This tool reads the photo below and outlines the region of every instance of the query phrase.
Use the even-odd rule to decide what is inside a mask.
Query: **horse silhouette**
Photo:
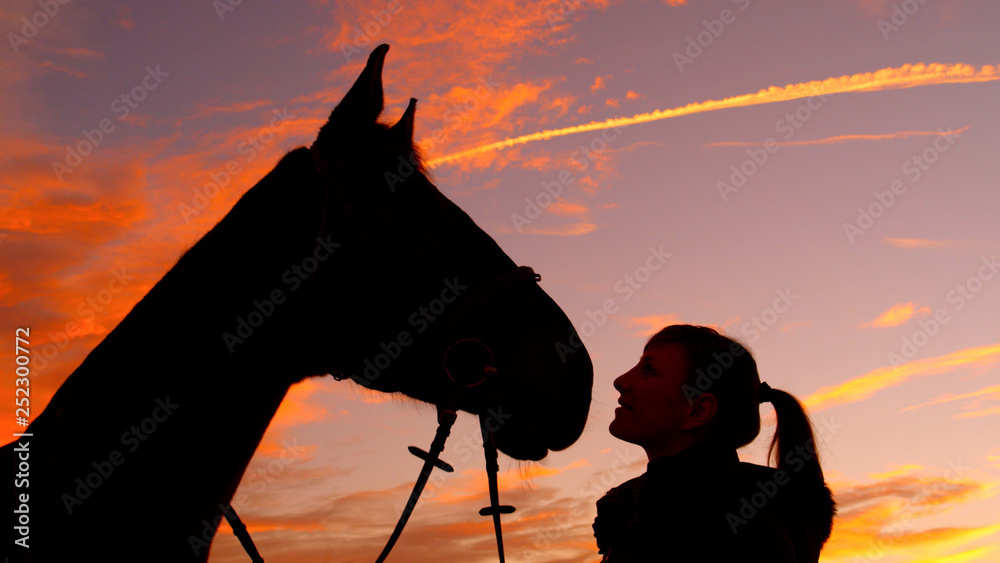
[[[206,561],[209,550],[193,548],[190,537],[202,538],[206,522],[218,522],[220,507],[228,505],[264,433],[290,386],[308,377],[332,374],[372,389],[441,405],[450,395],[464,412],[502,414],[494,438],[497,449],[518,460],[537,460],[573,444],[583,432],[591,400],[593,368],[585,348],[565,345],[576,335],[566,315],[533,280],[511,280],[516,264],[472,220],[430,183],[413,141],[414,99],[394,126],[376,122],[383,109],[382,68],[388,45],[380,45],[310,147],[292,150],[234,205],[233,209],[186,253],[72,373],[25,432],[32,435],[0,449],[3,467],[13,468],[26,443],[30,449],[30,487],[8,492],[29,494],[30,532],[27,551],[14,544],[20,533],[7,525],[3,551],[14,561]],[[494,355],[492,384],[469,388],[456,397],[442,359],[449,345],[461,337],[483,341]]]

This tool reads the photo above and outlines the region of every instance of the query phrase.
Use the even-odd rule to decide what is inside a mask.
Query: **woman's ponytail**
[[[775,458],[777,468],[794,475],[823,482],[823,474],[819,461],[815,439],[809,419],[802,404],[792,395],[784,391],[770,388],[766,383],[761,383],[760,398],[761,402],[770,402],[774,409],[777,423],[775,433],[768,452],[768,459]]]

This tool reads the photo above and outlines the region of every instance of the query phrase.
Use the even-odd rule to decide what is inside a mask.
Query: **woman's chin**
[[[609,425],[609,431],[612,436],[621,440],[629,442],[628,436],[627,429],[623,428],[624,426],[621,420],[616,416]]]

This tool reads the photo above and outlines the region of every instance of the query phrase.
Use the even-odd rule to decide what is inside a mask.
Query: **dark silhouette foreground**
[[[491,291],[490,283],[516,268],[510,258],[428,180],[412,140],[415,99],[392,127],[375,122],[383,109],[382,70],[387,44],[374,50],[364,71],[322,128],[313,149],[292,150],[207,234],[194,245],[72,373],[30,427],[30,550],[14,547],[12,526],[4,526],[2,554],[14,561],[204,561],[222,508],[228,505],[257,446],[290,385],[305,378],[331,373],[379,391],[402,393],[419,401],[441,404],[452,386],[441,364],[444,351],[457,338],[475,338],[489,345],[496,357],[497,383],[463,392],[456,406],[470,413],[496,413],[494,439],[497,449],[518,460],[537,460],[571,445],[581,434],[591,404],[592,364],[582,347],[562,359],[556,345],[569,339],[573,328],[559,307],[533,281]],[[16,442],[0,450],[1,466],[14,468]]]
[[[821,548],[831,533],[835,507],[831,493],[824,480],[811,426],[802,406],[793,396],[760,382],[755,361],[747,348],[709,328],[674,324],[651,337],[638,364],[614,381],[622,396],[610,429],[614,437],[643,446],[649,458],[646,473],[610,490],[597,504],[598,513],[593,526],[600,554],[610,563],[661,561],[668,562],[706,561],[711,562],[801,563],[818,561]],[[753,441],[760,432],[759,403],[770,402],[776,411],[777,429],[771,449],[778,461],[776,469],[738,461],[736,449]]]

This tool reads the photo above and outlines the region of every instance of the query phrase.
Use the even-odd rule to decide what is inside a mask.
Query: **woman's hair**
[[[760,407],[762,388],[756,363],[748,349],[736,340],[731,339],[708,327],[687,325],[672,325],[666,327],[651,337],[645,346],[644,351],[668,344],[679,344],[685,352],[687,374],[682,389],[689,401],[703,393],[711,393],[717,400],[717,412],[710,423],[707,440],[736,449],[752,442],[760,432]],[[765,386],[763,400],[771,402],[776,414],[777,426],[767,457],[776,456],[778,468],[797,473],[805,472],[822,480],[822,474],[810,421],[801,403],[789,393]]]

